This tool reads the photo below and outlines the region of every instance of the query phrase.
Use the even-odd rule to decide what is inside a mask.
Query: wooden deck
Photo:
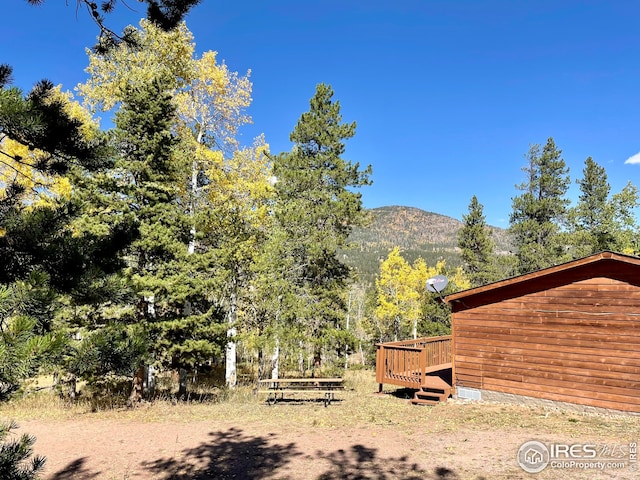
[[[379,392],[382,392],[383,384],[388,384],[418,390],[412,402],[423,404],[433,404],[447,399],[451,392],[451,386],[435,373],[452,368],[452,336],[440,336],[438,337],[426,337],[418,339],[377,344],[376,361],[376,380],[379,385]]]

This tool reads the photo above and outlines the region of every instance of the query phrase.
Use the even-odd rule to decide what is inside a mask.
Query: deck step
[[[423,399],[415,398],[411,400],[411,403],[415,405],[427,405],[432,406],[436,405],[440,402],[436,400],[429,400]]]
[[[426,376],[423,381],[421,388],[415,392],[414,397],[411,401],[413,404],[424,405],[435,405],[440,402],[446,401],[451,393],[451,386],[446,382],[437,376]]]
[[[444,395],[439,393],[427,392],[421,391],[417,391],[414,395],[414,399],[422,400],[426,400],[441,401],[445,400]]]

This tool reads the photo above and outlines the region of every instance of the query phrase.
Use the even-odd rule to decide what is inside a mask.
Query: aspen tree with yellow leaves
[[[399,247],[394,247],[380,266],[380,272],[376,280],[377,305],[375,311],[375,318],[372,326],[379,341],[404,339],[408,335],[415,339],[420,335],[426,335],[447,333],[450,323],[448,310],[439,297],[426,290],[426,279],[439,275],[446,275],[450,281],[446,291],[451,292],[470,288],[470,282],[461,267],[449,272],[443,259],[430,268],[423,259],[419,258],[411,265],[402,257]]]
[[[63,331],[54,332],[53,319],[59,303],[58,294],[63,293],[78,298],[92,290],[95,280],[121,269],[118,253],[129,243],[131,230],[116,222],[90,232],[73,223],[83,211],[83,203],[73,198],[74,190],[82,190],[85,176],[107,168],[113,158],[90,121],[84,118],[82,109],[47,81],[40,81],[27,96],[11,85],[11,66],[0,64],[0,272],[0,400],[4,400],[18,388],[20,382],[54,359],[59,364],[66,337]],[[26,434],[15,436],[16,423],[12,421],[0,426],[0,463],[4,478],[37,479],[46,459],[40,455],[32,456],[34,437]],[[148,0],[148,18],[165,29],[172,29],[199,0]],[[101,32],[101,47],[106,48],[123,39],[106,27],[96,1],[79,0],[77,6],[86,6]],[[111,13],[118,0],[101,1],[101,13]],[[29,4],[40,5],[44,0],[26,0]]]
[[[241,76],[229,70],[224,63],[218,63],[215,52],[206,52],[196,59],[192,35],[183,23],[171,32],[166,32],[149,22],[142,20],[139,30],[131,31],[130,36],[136,40],[136,48],[125,43],[102,54],[90,53],[89,80],[77,88],[88,107],[95,111],[105,112],[118,106],[126,89],[146,84],[158,74],[168,79],[167,92],[171,96],[175,114],[172,128],[180,140],[173,157],[177,170],[175,186],[178,190],[177,202],[187,224],[187,254],[190,274],[186,276],[183,286],[177,285],[176,298],[183,297],[182,316],[203,315],[201,298],[209,298],[210,313],[216,310],[216,319],[207,317],[206,321],[220,328],[222,319],[227,324],[226,340],[221,337],[207,348],[203,342],[180,349],[180,342],[172,342],[170,349],[171,365],[181,368],[196,366],[204,361],[203,356],[220,356],[219,346],[226,344],[227,385],[234,386],[236,382],[236,367],[235,338],[243,291],[248,281],[252,257],[259,249],[258,240],[264,236],[262,225],[268,212],[264,200],[269,188],[270,164],[264,153],[268,148],[263,139],[258,139],[252,147],[240,148],[237,139],[238,128],[251,120],[244,111],[251,101],[251,84],[247,75]],[[162,301],[158,291],[145,290],[144,298]]]
[[[18,201],[26,207],[34,208],[43,205],[51,206],[55,203],[56,199],[67,200],[71,198],[71,182],[69,178],[54,171],[43,170],[41,166],[46,165],[51,153],[17,141],[4,134],[0,139],[0,196],[6,197],[9,189],[19,186],[23,193]],[[77,103],[69,92],[62,92],[60,85],[50,89],[44,101],[49,104],[58,103],[65,114],[71,119],[78,121],[78,131],[86,141],[93,141],[99,136],[98,128],[91,118],[88,112]]]
[[[376,326],[378,337],[381,342],[385,340],[390,333],[394,341],[398,340],[407,321],[417,320],[420,292],[415,288],[412,268],[401,255],[399,247],[394,247],[385,260],[381,263],[379,276],[376,280],[377,301],[376,314]]]

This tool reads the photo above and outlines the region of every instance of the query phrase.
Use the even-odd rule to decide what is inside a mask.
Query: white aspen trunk
[[[198,164],[196,160],[192,161],[191,184],[191,192],[192,198],[189,207],[189,212],[191,219],[191,224],[189,238],[188,250],[188,254],[191,255],[195,252],[196,237],[195,214],[195,200],[197,192]]]
[[[229,327],[227,331],[227,336],[228,340],[226,348],[226,367],[225,378],[227,387],[234,388],[237,384],[237,356],[235,339],[237,332],[235,326],[237,318],[237,285],[234,278],[230,296],[229,303],[228,321]]]
[[[225,378],[227,387],[231,388],[235,388],[237,382],[236,359],[237,352],[236,351],[236,343],[234,339],[237,333],[235,328],[230,328],[227,332],[228,341],[226,347],[226,367]]]
[[[279,377],[279,352],[280,354],[279,338],[276,338],[274,351],[272,357],[272,373],[271,378],[274,379],[278,379]]]
[[[416,340],[417,338],[417,320],[416,318],[413,322],[413,339]]]
[[[146,400],[151,401],[155,397],[156,385],[156,370],[151,364],[145,367],[143,387],[143,396]]]
[[[192,163],[191,180],[191,199],[189,207],[189,212],[191,219],[191,224],[188,248],[188,254],[192,255],[195,251],[196,237],[195,214],[197,190],[198,170],[198,164],[197,159],[194,159]],[[204,132],[204,126],[201,126],[197,138],[197,143],[201,145]]]
[[[348,303],[347,307],[346,322],[345,329],[348,333],[349,330],[350,322],[351,304],[352,298],[351,292],[350,290],[348,297]],[[349,348],[348,343],[346,346],[345,344],[344,363],[344,369],[346,370],[348,369],[349,359]]]
[[[300,341],[299,343],[300,351],[299,349],[298,364],[298,368],[301,375],[304,376],[305,369],[304,360],[304,346],[303,341]]]
[[[396,317],[394,321],[394,341],[398,341],[399,325],[399,319]]]

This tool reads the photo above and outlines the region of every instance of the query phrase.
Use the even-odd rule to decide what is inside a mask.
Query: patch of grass
[[[242,386],[232,390],[217,389],[214,395],[200,397],[196,391],[185,401],[176,401],[168,397],[129,410],[116,402],[111,405],[107,402],[98,403],[82,396],[76,403],[70,403],[48,392],[41,392],[17,399],[0,406],[0,417],[60,421],[82,418],[125,421],[189,423],[200,421],[258,423],[265,426],[296,431],[309,429],[356,428],[402,429],[408,433],[422,434],[468,430],[496,431],[535,431],[541,434],[562,434],[577,438],[593,437],[618,441],[635,439],[640,428],[640,416],[620,415],[577,414],[526,406],[485,403],[469,403],[453,400],[433,407],[413,406],[409,401],[392,394],[393,389],[386,387],[384,394],[378,396],[374,373],[366,370],[346,371],[345,378],[346,391],[335,394],[337,401],[325,408],[322,402],[310,400],[290,402],[268,406],[263,395],[256,397],[252,386]]]

